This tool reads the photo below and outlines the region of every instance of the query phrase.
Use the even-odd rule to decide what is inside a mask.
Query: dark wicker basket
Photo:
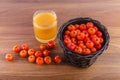
[[[64,52],[64,57],[66,62],[79,67],[88,67],[94,63],[99,55],[102,54],[105,49],[107,49],[109,42],[110,36],[109,38],[109,33],[107,31],[106,27],[99,22],[99,21],[91,19],[92,18],[74,18],[76,19],[72,19],[62,25],[59,29],[58,33],[58,37],[59,43],[62,48]],[[76,24],[87,23],[88,22],[93,22],[95,26],[97,26],[102,33],[103,33],[103,37],[105,41],[101,49],[98,51],[94,53],[87,55],[83,54],[85,55],[81,54],[78,54],[68,49],[64,43],[63,44],[64,40],[63,42],[63,37],[64,31],[68,28],[66,27],[70,24]]]

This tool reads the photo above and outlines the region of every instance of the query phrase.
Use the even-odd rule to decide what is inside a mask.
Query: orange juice
[[[46,43],[50,40],[54,40],[56,38],[57,30],[57,19],[55,18],[57,18],[55,13],[52,11],[47,11],[39,12],[38,10],[38,12],[34,14],[33,19],[33,23],[35,36],[37,40],[43,43]]]

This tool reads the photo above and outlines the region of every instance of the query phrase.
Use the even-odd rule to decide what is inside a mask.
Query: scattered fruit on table
[[[28,56],[28,52],[25,50],[21,50],[19,54],[20,56],[24,58]]]
[[[5,56],[5,59],[8,61],[12,61],[14,58],[12,54],[11,53],[7,53]]]
[[[37,63],[35,64],[41,65],[45,63],[46,64],[51,64],[52,62],[59,63],[62,61],[61,57],[57,55],[58,56],[55,56],[53,60],[55,61],[52,61],[51,52],[50,50],[55,48],[56,42],[54,41],[50,41],[46,44],[40,44],[39,49],[40,50],[36,50],[33,48],[29,48],[29,45],[27,44],[26,43],[21,45],[22,46],[17,45],[13,46],[13,52],[18,53],[20,57],[25,58],[29,59],[28,60],[28,62],[33,63]],[[5,59],[8,61],[12,61],[13,59],[14,58],[12,53],[8,53],[5,55]]]
[[[57,63],[61,63],[62,60],[60,56],[58,55],[54,57],[54,62]]]
[[[44,57],[44,62],[47,64],[51,64],[52,60],[53,59],[49,56],[45,56],[47,57]]]
[[[41,51],[36,51],[35,54],[36,59],[38,57],[42,57],[42,55],[43,55]]]
[[[36,61],[34,60],[36,60],[34,55],[30,55],[28,58],[28,62],[32,63]]]
[[[49,40],[47,44],[49,48],[54,48],[56,44],[56,42],[52,40],[50,42]]]
[[[28,50],[29,49],[29,45],[27,44],[22,44],[21,47],[23,50]]]
[[[34,55],[35,53],[35,49],[32,48],[28,50],[28,55],[31,56],[29,55]]]
[[[40,50],[43,51],[47,49],[47,46],[44,44],[40,44]]]
[[[104,42],[104,39],[102,33],[98,28],[99,27],[95,26],[92,22],[87,22],[86,24],[82,23],[83,24],[71,24],[69,25],[64,33],[63,37],[64,41],[63,39],[65,45],[71,50],[79,54],[91,54],[101,49]]]
[[[13,51],[17,53],[20,52],[21,48],[19,45],[15,45],[14,47],[13,45]]]
[[[50,51],[46,49],[46,50],[43,51],[43,56],[45,57],[50,55]]]
[[[45,62],[44,61],[43,57],[37,57],[36,60],[36,64],[41,65]]]

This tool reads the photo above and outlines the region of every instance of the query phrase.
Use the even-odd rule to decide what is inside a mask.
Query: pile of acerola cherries
[[[69,25],[64,33],[63,37],[64,43],[70,50],[75,52],[79,54],[91,54],[101,49],[104,42],[104,39],[102,33],[98,28],[99,27],[95,26],[92,22],[86,22],[88,23],[78,24],[71,24]]]

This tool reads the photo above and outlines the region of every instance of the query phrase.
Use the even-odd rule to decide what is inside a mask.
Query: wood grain
[[[119,80],[120,78],[120,57],[119,59],[120,53],[119,51],[120,47],[120,0],[52,0],[54,1],[48,0],[0,0],[0,80]],[[40,43],[35,39],[33,30],[32,21],[32,17],[34,12],[39,9],[42,10],[53,10],[56,12],[58,19],[58,28],[65,22],[70,19],[72,18],[79,17],[90,17],[94,19],[98,20],[107,27],[108,30],[111,38],[109,47],[97,60],[91,67],[83,69],[84,68],[77,68],[69,65],[63,62],[62,64],[58,65],[53,64],[49,65],[44,65],[40,66],[35,64],[28,63],[26,59],[20,58],[17,54],[13,54],[15,55],[15,60],[12,62],[6,62],[4,58],[4,55],[8,52],[12,52],[12,46],[16,44],[28,43],[32,49],[33,46],[36,49],[38,49]],[[56,49],[52,51],[53,55],[60,54],[63,58],[63,52],[58,43]]]

